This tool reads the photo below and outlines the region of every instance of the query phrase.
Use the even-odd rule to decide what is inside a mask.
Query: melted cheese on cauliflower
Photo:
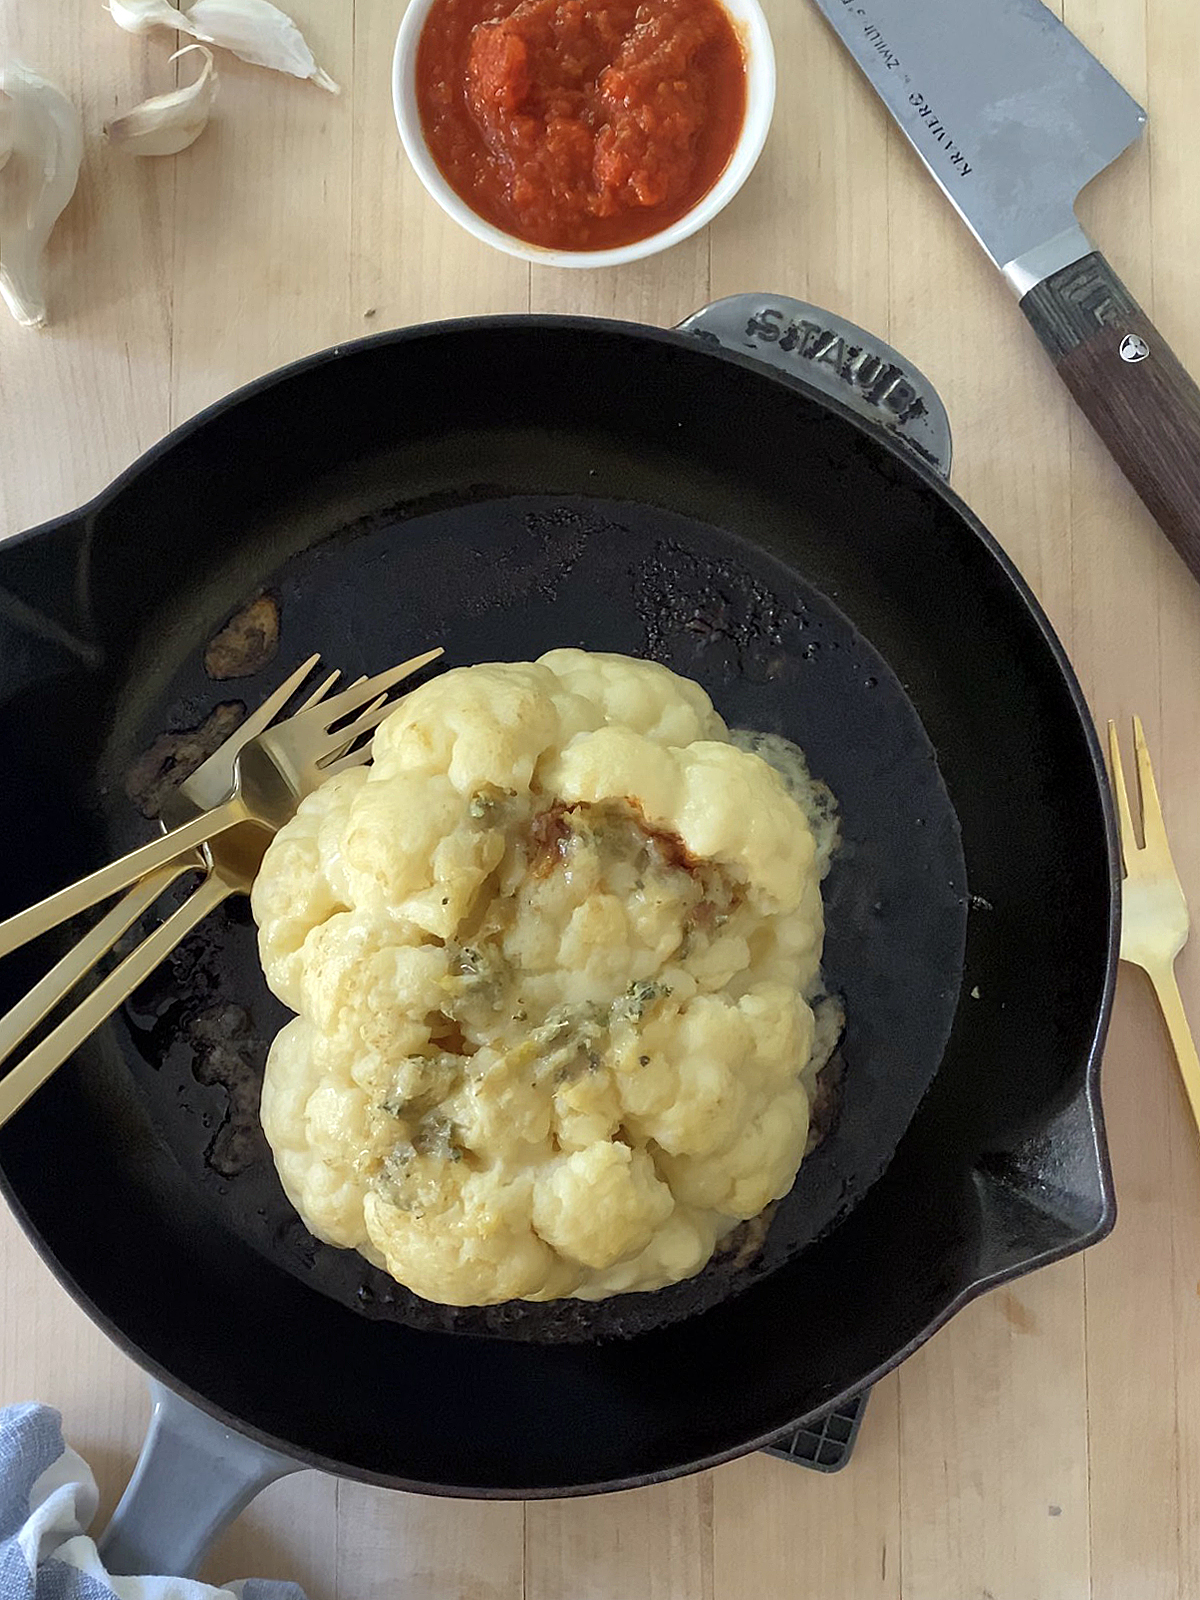
[[[376,732],[373,766],[344,772],[308,798],[270,846],[252,896],[269,985],[297,1015],[274,1040],[266,1070],[261,1115],[285,1190],[310,1230],[328,1243],[356,1249],[423,1298],[455,1306],[651,1290],[697,1273],[726,1234],[789,1190],[806,1147],[823,920],[814,837],[804,813],[766,760],[737,747],[700,687],[653,663],[564,648],[533,662],[455,669],[412,693]]]

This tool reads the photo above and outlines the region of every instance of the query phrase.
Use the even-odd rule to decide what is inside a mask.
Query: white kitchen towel
[[[60,1413],[45,1405],[27,1404],[0,1408],[0,1600],[306,1600],[302,1590],[294,1584],[251,1579],[218,1589],[196,1581],[169,1577],[110,1577],[103,1568],[94,1540],[86,1535],[99,1503],[95,1481],[85,1462],[64,1443]]]

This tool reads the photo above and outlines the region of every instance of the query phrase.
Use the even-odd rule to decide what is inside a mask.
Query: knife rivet
[[[1131,364],[1140,362],[1148,357],[1150,353],[1150,347],[1142,337],[1136,334],[1126,334],[1121,341],[1119,352],[1123,361]]]

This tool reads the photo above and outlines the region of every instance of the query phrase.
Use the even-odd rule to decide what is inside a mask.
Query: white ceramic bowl
[[[434,0],[411,0],[399,29],[393,65],[393,98],[397,124],[406,153],[426,189],[446,213],[477,238],[508,254],[544,265],[579,268],[620,265],[656,254],[682,241],[710,222],[731,200],[748,178],[763,148],[773,115],[776,81],[775,57],[768,25],[758,0],[720,0],[741,38],[747,66],[746,118],[729,163],[713,187],[684,215],[664,229],[634,243],[610,249],[584,251],[546,249],[511,235],[480,217],[451,187],[429,151],[420,122],[415,85],[415,65],[419,38]]]

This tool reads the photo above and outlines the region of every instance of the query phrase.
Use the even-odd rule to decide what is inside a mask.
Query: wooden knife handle
[[[1037,284],[1019,303],[1056,365],[1060,376],[1120,467],[1195,576],[1200,580],[1200,390],[1100,252],[1092,252]]]

